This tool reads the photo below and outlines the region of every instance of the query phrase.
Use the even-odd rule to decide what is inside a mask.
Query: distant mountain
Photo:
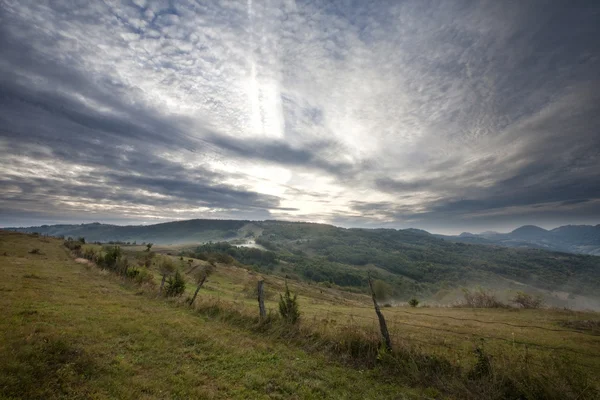
[[[445,239],[464,243],[497,245],[509,247],[523,247],[538,248],[547,250],[583,254],[600,255],[600,225],[593,226],[589,225],[572,225],[562,226],[551,230],[547,230],[533,225],[525,225],[509,233],[504,234],[493,232],[485,232],[481,234],[475,234],[464,232],[457,236],[453,236],[435,235]]]

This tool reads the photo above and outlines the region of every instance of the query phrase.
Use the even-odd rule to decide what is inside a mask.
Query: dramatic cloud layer
[[[149,222],[185,218],[224,218],[313,220],[348,226],[418,227],[438,231],[505,229],[528,222],[548,226],[566,223],[599,223],[600,219],[600,7],[597,2],[538,1],[518,2],[480,1],[296,1],[292,0],[244,1],[82,1],[0,0],[0,226],[69,221]]]

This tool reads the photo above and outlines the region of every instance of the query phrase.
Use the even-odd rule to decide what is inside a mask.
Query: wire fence
[[[417,334],[422,335],[426,333],[438,332],[468,339],[463,340],[465,344],[473,344],[477,341],[482,339],[496,342],[502,345],[523,347],[526,355],[529,349],[535,349],[539,351],[568,353],[581,358],[600,360],[600,354],[585,352],[566,346],[554,346],[508,337],[496,336],[484,333],[467,332],[438,326],[422,324],[412,321],[401,320],[393,317],[396,315],[424,317],[439,320],[450,320],[464,322],[470,322],[487,325],[499,325],[523,329],[532,329],[562,334],[584,335],[592,338],[600,336],[590,333],[576,330],[551,328],[532,324],[518,324],[501,321],[459,317],[404,310],[397,308],[384,307],[381,310],[392,329],[391,335],[393,343],[417,343],[428,346],[438,346],[454,352],[458,351],[456,343],[450,344],[445,342],[445,336],[431,337],[434,341],[427,340],[413,336]],[[379,335],[379,323],[373,307],[359,306],[347,307],[351,310],[343,311],[339,309],[322,307],[318,305],[313,304],[306,306],[304,319],[311,319],[318,324],[331,326],[338,329],[345,328],[362,329],[367,333],[374,335]],[[572,365],[600,372],[600,364],[592,365],[570,358],[568,362]],[[258,312],[258,307],[254,308],[245,303],[237,303],[237,307],[242,306],[247,313]],[[545,366],[533,360],[531,354],[525,356],[525,363],[541,367]],[[406,327],[419,329],[415,332],[399,331]],[[374,315],[363,315],[368,312]],[[597,343],[600,347],[600,338]]]

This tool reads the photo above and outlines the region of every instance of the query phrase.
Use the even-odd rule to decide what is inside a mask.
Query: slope
[[[412,398],[409,391],[397,385],[376,380],[371,373],[344,367],[317,354],[309,354],[295,347],[234,328],[229,325],[198,315],[187,309],[175,307],[170,303],[137,295],[137,291],[95,268],[86,267],[71,260],[59,240],[0,232],[0,307],[3,313],[0,324],[0,398],[54,399],[59,398],[113,398],[130,399],[197,398],[357,398]]]

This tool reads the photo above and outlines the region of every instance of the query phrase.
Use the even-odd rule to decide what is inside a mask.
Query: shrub
[[[300,315],[299,308],[297,300],[297,294],[291,295],[287,282],[285,284],[285,294],[280,296],[279,306],[279,310],[280,314],[285,321],[291,324],[295,324],[299,319]]]
[[[105,249],[105,253],[103,261],[104,266],[110,269],[115,269],[119,260],[121,259],[122,253],[120,246],[107,246]]]
[[[152,272],[145,268],[143,268],[135,271],[137,271],[137,273],[134,278],[135,282],[141,285],[143,284],[147,284],[151,286],[155,286],[154,277],[152,273]]]
[[[409,300],[408,304],[412,307],[417,307],[419,303],[419,300],[415,298],[413,298]]]
[[[182,274],[178,271],[176,271],[175,275],[168,278],[166,287],[165,292],[165,297],[171,297],[180,296],[184,293],[185,289],[185,280]]]
[[[163,288],[166,281],[167,277],[169,277],[174,273],[176,269],[174,264],[171,258],[169,257],[162,256],[160,260],[159,261],[159,271],[162,276],[161,284],[160,286],[160,290],[161,292]]]
[[[41,254],[41,252],[39,248],[35,248],[31,250],[30,249],[29,254],[39,254],[37,255]]]
[[[544,303],[543,297],[540,295],[536,295],[534,296],[530,294],[519,291],[512,300],[512,302],[523,308],[530,309],[536,309],[542,307]]]
[[[81,243],[73,241],[70,237],[69,239],[65,240],[64,243],[63,243],[65,247],[72,251],[73,251],[77,252],[81,250]]]
[[[478,288],[477,290],[472,291],[468,289],[463,289],[464,303],[459,305],[461,306],[473,308],[503,308],[508,307],[496,298],[495,294],[482,288]]]
[[[97,253],[93,248],[89,247],[87,248],[85,248],[83,252],[83,257],[91,261],[96,261],[97,255]]]

